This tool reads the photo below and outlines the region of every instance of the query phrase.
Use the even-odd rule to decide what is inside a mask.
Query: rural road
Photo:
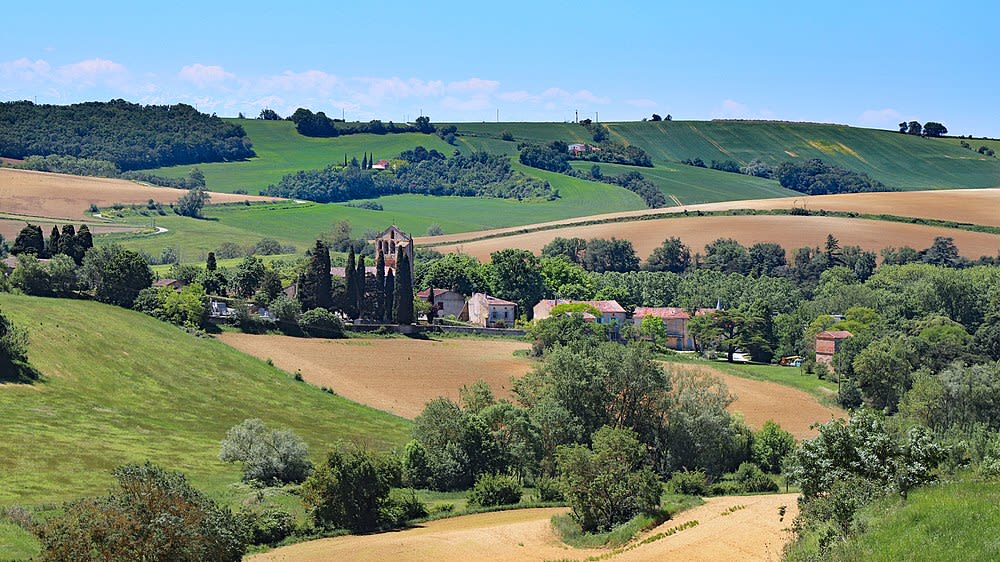
[[[613,561],[780,561],[783,545],[792,537],[787,530],[798,512],[796,494],[712,497],[703,505],[681,513],[675,518],[639,536],[633,543],[696,519],[698,524],[671,535],[625,551],[611,551],[603,549],[576,549],[559,542],[549,522],[553,515],[566,512],[566,508],[542,508],[470,515],[429,522],[421,526],[397,532],[316,540],[280,548],[247,558],[254,562],[334,561],[347,559],[372,562],[433,560],[440,562],[475,560],[479,562],[498,561],[530,561],[556,559],[581,559],[608,554]]]

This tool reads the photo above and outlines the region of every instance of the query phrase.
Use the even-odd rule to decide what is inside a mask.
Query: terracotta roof
[[[837,331],[823,331],[816,335],[817,339],[839,340],[848,338],[854,336],[851,332],[844,330],[839,330]]]
[[[166,279],[161,279],[154,281],[153,286],[155,287],[170,286],[176,284],[181,284],[177,279],[169,278],[164,278]]]
[[[648,316],[655,316],[664,319],[688,319],[692,316],[685,309],[678,307],[637,307],[632,315],[637,318]]]
[[[615,300],[593,300],[589,301],[582,301],[592,306],[593,306],[603,313],[626,313],[625,309]]]
[[[516,306],[516,303],[495,297],[482,293],[476,293],[473,297],[477,297],[481,296],[485,301],[487,305],[512,306]]]
[[[435,297],[442,296],[447,293],[453,293],[458,294],[457,292],[447,289],[443,289],[435,288],[434,293]],[[425,289],[417,293],[417,297],[425,299],[429,297],[429,289]]]

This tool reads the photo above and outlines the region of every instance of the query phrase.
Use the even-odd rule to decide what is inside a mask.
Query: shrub
[[[242,557],[250,534],[244,520],[216,503],[189,484],[183,474],[168,471],[148,463],[144,465],[127,465],[114,470],[116,485],[107,496],[81,500],[64,506],[60,513],[33,528],[43,547],[41,560],[149,560],[238,562]]]
[[[403,483],[408,486],[416,488],[425,488],[428,484],[430,474],[426,450],[419,441],[410,441],[406,445],[403,451],[401,466],[401,475]]]
[[[396,489],[391,491],[389,498],[382,507],[380,511],[380,517],[384,524],[394,526],[400,526],[411,520],[425,517],[429,514],[426,505],[419,501],[413,489],[403,490]]]
[[[795,439],[790,433],[781,429],[779,425],[771,420],[767,420],[759,432],[754,435],[752,450],[754,462],[766,471],[773,473],[780,473],[782,459],[793,451],[795,444]]]
[[[745,462],[739,466],[737,470],[733,475],[733,480],[738,483],[741,489],[746,493],[767,492],[774,492],[778,491],[778,487],[776,483],[759,468],[756,464]]]
[[[684,470],[674,472],[667,484],[668,489],[674,493],[688,495],[693,495],[698,496],[705,495],[708,489],[707,481],[707,477],[704,471],[690,471]]]
[[[315,523],[328,528],[344,528],[354,531],[372,531],[389,523],[395,524],[395,511],[386,509],[395,474],[390,464],[382,461],[377,455],[361,449],[336,446],[328,455],[326,461],[318,467],[302,486],[302,498]],[[393,520],[387,522],[387,515]]]
[[[564,500],[564,496],[557,480],[553,478],[545,477],[539,477],[536,482],[536,486],[538,493],[538,501],[545,502],[559,502]]]
[[[243,462],[243,480],[248,481],[257,481],[267,484],[278,482],[283,483],[296,483],[304,481],[312,470],[312,465],[308,458],[308,448],[304,441],[290,430],[269,430],[261,419],[247,419],[230,429],[221,444],[220,459],[225,462]]]
[[[312,337],[329,338],[340,338],[344,337],[344,325],[340,318],[325,309],[315,308],[302,314],[299,320],[299,327],[308,335]]]
[[[478,478],[473,488],[467,495],[468,502],[472,505],[485,506],[493,506],[508,505],[520,503],[522,491],[520,480],[513,475],[485,474]]]
[[[249,520],[251,527],[251,543],[258,544],[274,545],[295,533],[295,520],[292,514],[279,508],[269,507],[258,513],[245,513],[244,516]]]

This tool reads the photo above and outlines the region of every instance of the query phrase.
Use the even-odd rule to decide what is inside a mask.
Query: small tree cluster
[[[296,483],[304,481],[312,471],[312,465],[308,458],[308,449],[304,441],[289,430],[268,429],[261,419],[253,418],[244,421],[230,429],[221,444],[219,459],[225,462],[243,462],[243,480],[248,481],[257,481],[265,484],[282,483]]]

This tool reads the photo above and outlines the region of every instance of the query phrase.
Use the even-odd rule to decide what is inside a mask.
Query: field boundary
[[[418,246],[430,248],[446,246],[456,246],[462,244],[575,227],[667,219],[680,219],[694,217],[761,216],[786,216],[847,218],[918,225],[1000,235],[1000,227],[935,219],[884,214],[872,214],[849,211],[828,211],[824,209],[813,211],[792,207],[788,209],[750,209],[746,208],[715,211],[664,211],[617,217],[554,223],[532,226],[455,240],[424,242],[417,242]]]

